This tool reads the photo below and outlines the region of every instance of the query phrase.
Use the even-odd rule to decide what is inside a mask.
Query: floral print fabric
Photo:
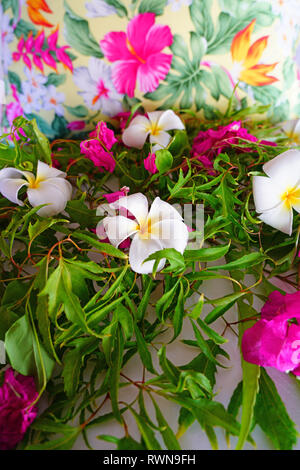
[[[49,138],[64,137],[75,131],[88,131],[100,119],[109,119],[127,110],[141,100],[147,112],[157,109],[192,109],[207,119],[212,119],[225,110],[231,97],[238,109],[253,104],[268,105],[267,116],[276,123],[300,115],[300,12],[298,0],[89,0],[82,1],[57,0],[0,0],[1,55],[0,78],[5,86],[5,99],[0,100],[0,118],[2,130],[8,129],[15,117],[22,114],[31,119],[35,117],[40,128]]]

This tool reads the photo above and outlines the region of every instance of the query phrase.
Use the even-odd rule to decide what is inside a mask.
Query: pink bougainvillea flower
[[[136,85],[138,81],[140,90],[144,93],[153,91],[159,86],[159,81],[164,79],[168,73],[171,65],[172,55],[160,52],[173,43],[173,37],[170,28],[164,25],[155,24],[155,13],[141,13],[136,16],[128,23],[127,32],[111,32],[105,35],[103,40],[100,41],[101,48],[106,58],[111,62],[115,63],[113,69],[112,76],[114,85],[119,93],[126,93],[129,97],[133,97]]]
[[[12,368],[6,370],[3,384],[0,388],[0,450],[9,450],[14,448],[23,438],[26,431],[37,416],[37,407],[32,405],[38,396],[33,377],[28,377],[15,373]]]
[[[104,121],[100,121],[97,125],[95,130],[90,133],[89,137],[93,138],[97,138],[104,146],[106,149],[110,150],[112,147],[117,141],[114,134],[113,130],[109,129]]]
[[[242,340],[242,351],[244,359],[248,362],[260,365],[266,367],[273,367],[284,372],[291,372],[300,377],[300,292],[283,295],[278,291],[271,293],[261,312],[261,319],[250,328],[245,331]]]
[[[115,166],[115,162],[111,152],[107,152],[103,147],[98,139],[90,139],[80,143],[81,152],[89,159],[93,162],[96,167],[98,167],[101,172],[105,170],[113,173]]]
[[[111,193],[103,194],[103,196],[107,201],[109,203],[115,202],[116,201],[122,197],[127,196],[128,193],[130,189],[129,187],[124,186],[118,191]]]
[[[235,121],[225,126],[220,126],[216,129],[209,129],[205,131],[200,131],[193,141],[191,152],[191,156],[197,158],[203,165],[203,166],[209,170],[213,168],[213,161],[215,157],[225,150],[234,145],[236,150],[240,152],[248,152],[250,149],[244,146],[249,142],[257,142],[258,140],[255,136],[249,133],[246,128],[242,127],[241,121]],[[259,143],[266,145],[276,146],[276,143],[263,140]]]
[[[85,121],[79,120],[77,121],[72,121],[67,124],[67,128],[72,131],[76,130],[80,130],[84,129],[86,124]]]
[[[155,163],[156,156],[155,153],[149,153],[148,157],[145,159],[144,160],[144,168],[152,174],[154,174],[158,172],[158,170]]]
[[[105,122],[102,121],[97,124],[96,129],[89,134],[90,139],[84,141],[80,143],[81,152],[94,163],[95,166],[100,168],[100,171],[106,170],[112,173],[115,167],[115,161],[112,154],[110,151],[112,147],[117,141],[112,130],[108,128]]]

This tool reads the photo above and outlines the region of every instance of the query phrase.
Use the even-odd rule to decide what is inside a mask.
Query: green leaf
[[[221,305],[214,308],[205,318],[205,322],[208,324],[212,323],[225,313],[236,303],[236,299],[235,298],[230,302],[226,303],[225,305]]]
[[[141,2],[139,6],[139,13],[153,12],[157,15],[161,15],[163,14],[165,5],[167,0],[141,0]]]
[[[214,363],[222,367],[225,367],[215,359],[215,357],[212,352],[209,344],[203,337],[199,330],[193,321],[191,319],[191,323],[194,331],[195,337],[199,347],[208,359]]]
[[[64,74],[50,73],[47,78],[47,80],[44,86],[48,86],[53,85],[56,87],[60,86],[61,85],[66,82],[66,74]]]
[[[114,340],[114,348],[112,354],[112,366],[110,370],[110,393],[112,408],[114,414],[116,419],[122,424],[122,419],[119,408],[118,399],[119,387],[120,377],[120,373],[122,365],[122,361],[124,344],[124,340],[121,328],[118,326],[116,330],[116,334]]]
[[[150,396],[155,409],[156,417],[158,423],[161,428],[161,433],[167,449],[172,450],[181,450],[181,448],[177,439],[174,433],[170,427],[168,423],[164,417],[160,409],[160,408],[153,398],[151,394]]]
[[[184,254],[184,258],[188,261],[203,262],[213,261],[218,259],[224,256],[228,251],[230,247],[230,242],[226,245],[214,248],[202,248],[198,250],[185,250]]]
[[[183,324],[184,312],[184,292],[183,285],[184,284],[180,283],[180,287],[177,304],[176,305],[173,318],[172,321],[173,321],[174,333],[173,337],[171,341],[174,341],[181,332]]]
[[[147,423],[145,419],[141,416],[131,407],[129,407],[130,410],[135,418],[137,425],[145,443],[147,449],[150,450],[159,450],[162,448],[157,440],[153,431]]]
[[[210,0],[194,0],[189,8],[190,8],[190,13],[191,19],[195,26],[196,31],[199,35],[204,37],[207,41],[211,40],[214,33],[214,27],[211,15],[210,14],[211,4]]]
[[[252,252],[254,253],[247,254],[241,257],[236,260],[220,266],[216,266],[205,268],[208,269],[215,269],[213,270],[220,269],[230,270],[235,269],[246,269],[256,265],[260,263],[266,259],[265,255],[259,252]]]
[[[88,21],[75,14],[73,10],[69,6],[66,0],[64,2],[64,7],[65,13],[64,17],[65,33],[65,38],[68,44],[83,55],[92,56],[98,58],[102,58],[103,54],[98,43],[91,33],[89,27]]]
[[[73,115],[79,118],[83,118],[87,116],[88,114],[88,108],[87,110],[86,106],[80,105],[73,107],[66,105],[64,105],[68,112]]]
[[[8,79],[10,83],[11,84],[16,86],[18,93],[22,93],[22,83],[20,78],[18,74],[12,71],[8,71]]]
[[[147,347],[146,341],[145,340],[137,324],[135,322],[134,325],[134,330],[136,338],[138,351],[142,362],[146,368],[148,370],[155,375],[155,371],[153,366],[152,357]]]
[[[52,165],[51,150],[49,141],[46,137],[43,132],[41,132],[35,119],[31,120],[31,125],[37,141],[40,151],[39,159],[44,161],[50,165]]]
[[[162,150],[157,150],[155,153],[156,156],[155,161],[156,166],[160,173],[164,173],[169,170],[172,166],[173,162],[173,158],[172,155],[169,150],[164,149],[160,149]]]
[[[266,372],[264,368],[261,368],[261,374],[259,380],[259,391],[256,402],[254,412],[254,418],[257,423],[268,436],[278,450],[291,450],[297,442],[298,435],[295,424],[288,415],[286,408],[277,391],[274,383],[270,377]]]
[[[44,379],[49,380],[52,374],[54,365],[55,364],[46,351],[43,346],[38,340],[34,333],[29,320],[27,316],[23,316],[12,325],[5,335],[5,347],[11,364],[14,369],[23,375],[32,375],[38,378],[40,387],[44,386]]]
[[[89,234],[76,231],[72,233],[72,237],[77,238],[96,248],[101,252],[113,257],[115,257],[123,259],[128,259],[128,255],[124,253],[109,243],[103,243],[99,242],[96,238]]]

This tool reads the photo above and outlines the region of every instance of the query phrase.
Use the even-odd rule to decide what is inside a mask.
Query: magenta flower
[[[128,193],[130,189],[129,188],[129,187],[124,186],[118,191],[111,193],[103,194],[103,196],[107,201],[109,203],[115,202],[116,201],[122,197],[127,196]]]
[[[93,162],[96,167],[102,168],[100,171],[106,170],[112,173],[115,167],[115,161],[111,152],[108,152],[117,141],[112,130],[108,128],[105,122],[102,121],[97,124],[96,129],[89,134],[90,139],[84,141],[80,143],[81,152],[88,158]]]
[[[245,331],[242,340],[241,346],[244,359],[248,362],[260,365],[266,367],[273,367],[284,372],[291,372],[300,377],[300,292],[283,295],[275,290],[269,297],[261,312],[261,319],[250,328]]]
[[[72,131],[76,130],[80,130],[84,129],[86,124],[85,121],[79,120],[77,121],[72,121],[67,124],[67,128]]]
[[[44,31],[39,31],[34,38],[31,31],[25,41],[23,35],[20,39],[17,46],[17,52],[14,52],[12,56],[14,61],[18,61],[22,59],[25,65],[31,70],[32,68],[32,62],[42,73],[44,70],[44,63],[56,71],[57,71],[57,66],[56,61],[51,53],[52,52],[56,54],[57,60],[63,64],[63,66],[73,72],[73,65],[71,59],[65,51],[69,46],[57,47],[58,34],[58,27],[52,32],[47,39]],[[47,47],[43,47],[45,44],[45,39]]]
[[[111,62],[115,63],[112,74],[113,83],[119,93],[126,93],[129,97],[133,97],[137,81],[138,81],[140,90],[144,93],[153,91],[159,86],[159,81],[164,79],[168,73],[171,65],[172,58],[172,54],[167,54],[160,52],[166,47],[170,46],[173,41],[173,37],[170,28],[167,26],[155,24],[155,13],[141,13],[136,16],[128,23],[127,32],[111,32],[105,35],[103,40],[100,41],[101,48],[106,58]]]
[[[95,166],[99,168],[101,172],[106,170],[112,173],[115,167],[115,162],[111,153],[106,151],[102,146],[98,139],[92,139],[84,141],[80,144],[81,151],[85,156],[93,162]]]
[[[0,388],[0,450],[8,450],[12,449],[22,440],[27,429],[37,416],[37,407],[32,405],[38,396],[33,377],[27,377],[20,374],[15,374],[12,368],[8,368],[5,373],[3,385]]]
[[[100,121],[97,125],[95,130],[90,133],[89,137],[93,138],[97,138],[103,145],[106,149],[110,150],[115,143],[117,142],[117,139],[116,139],[113,131],[107,127],[107,125],[104,121]]]
[[[154,174],[158,172],[158,170],[155,163],[156,156],[155,153],[149,153],[148,157],[145,159],[144,160],[144,168],[152,174]]]

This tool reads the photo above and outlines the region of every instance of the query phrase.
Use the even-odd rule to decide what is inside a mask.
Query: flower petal
[[[153,253],[162,249],[163,247],[160,241],[156,239],[150,239],[144,240],[139,237],[139,234],[136,234],[133,239],[130,247],[129,254],[129,262],[132,270],[138,273],[144,274],[148,274],[152,272],[155,261],[148,261],[144,263],[142,262],[146,259]],[[161,270],[165,263],[164,259],[159,262],[157,271]]]
[[[133,147],[141,149],[145,143],[146,140],[149,133],[149,121],[146,117],[142,116],[136,116],[131,123],[128,128],[124,130],[122,137],[123,143],[129,147]]]
[[[53,167],[52,167],[41,161],[38,161],[37,170],[37,174],[36,178],[39,179],[43,179],[43,180],[51,178],[64,177],[67,175],[63,172]]]
[[[282,202],[280,194],[282,194],[282,190],[279,190],[277,183],[271,178],[262,176],[254,176],[252,182],[253,180],[253,194],[256,211],[259,213],[273,208]]]
[[[174,219],[173,220],[169,219],[170,220],[163,220],[151,226],[151,239],[159,239],[164,249],[165,248],[174,248],[182,254],[187,246],[189,235],[188,228],[184,223]]]
[[[122,208],[127,210],[129,212],[134,216],[140,225],[144,223],[147,217],[148,213],[148,201],[146,197],[141,193],[138,193],[123,197],[109,205],[114,209],[118,209]]]
[[[143,54],[144,57],[148,57],[149,55],[154,54],[159,52],[165,48],[171,45],[173,41],[173,36],[169,26],[158,24],[154,24],[149,30],[146,37],[144,49]]]
[[[263,222],[284,233],[291,235],[292,231],[293,213],[292,209],[286,209],[284,202],[274,208],[269,210],[262,213],[259,217]]]
[[[44,181],[40,182],[38,188],[28,188],[27,193],[30,204],[34,207],[39,206],[37,205],[47,204],[47,206],[40,208],[37,212],[37,214],[43,217],[47,217],[51,216],[56,215],[64,210],[71,193],[70,183],[65,180],[58,178],[54,178]]]
[[[162,200],[158,197],[156,197],[153,202],[150,209],[148,216],[148,220],[151,220],[151,225],[155,224],[158,222],[165,220],[174,220],[182,222],[182,217],[178,210],[168,203]]]
[[[250,41],[251,35],[253,31],[256,19],[253,19],[250,24],[246,26],[243,30],[240,31],[235,35],[231,45],[231,52],[233,61],[237,62],[241,62],[245,59],[250,45]]]
[[[244,67],[248,68],[252,67],[257,64],[261,57],[263,53],[263,52],[267,46],[268,39],[268,35],[260,38],[252,44],[248,51],[246,58],[244,62]]]
[[[165,131],[174,130],[172,129],[177,129],[181,130],[186,128],[185,127],[183,123],[179,117],[172,110],[168,110],[164,112],[163,112],[158,122],[158,126],[164,130]]]
[[[128,60],[132,59],[132,55],[129,51],[126,42],[127,38],[125,32],[108,32],[104,37],[104,39],[100,41],[100,45],[103,52],[105,56],[110,62],[114,62],[120,60]]]
[[[161,131],[155,135],[150,134],[150,143],[155,144],[156,144],[152,149],[152,150],[155,154],[155,151],[161,149],[166,148],[169,143],[171,139],[171,137],[168,133],[164,131]]]
[[[270,177],[275,179],[281,187],[291,186],[292,187],[296,186],[300,180],[300,151],[292,149],[284,152],[263,165],[263,171]]]
[[[105,217],[102,222],[107,236],[112,244],[117,247],[126,239],[133,234],[137,232],[138,228],[137,222],[127,218],[123,216],[115,216],[113,217]]]
[[[18,200],[18,193],[21,188],[25,185],[29,186],[28,185],[28,181],[27,183],[26,180],[17,178],[8,178],[6,179],[0,179],[0,193],[6,198],[10,201],[21,206],[25,205],[24,204],[19,198]]]
[[[135,89],[138,70],[140,62],[134,58],[130,60],[119,60],[113,65],[112,76],[113,83],[117,91],[122,94],[127,94],[129,97],[133,97]]]
[[[159,81],[164,79],[169,72],[172,60],[172,55],[163,53],[157,53],[149,56],[144,63],[139,62],[139,66],[137,72],[137,78],[139,85],[140,89],[143,93],[152,92],[158,87]]]
[[[134,49],[135,53],[141,57],[143,57],[144,48],[147,35],[150,29],[155,23],[155,14],[150,12],[146,13],[142,13],[136,16],[128,23],[127,30],[127,35],[130,45]]]

